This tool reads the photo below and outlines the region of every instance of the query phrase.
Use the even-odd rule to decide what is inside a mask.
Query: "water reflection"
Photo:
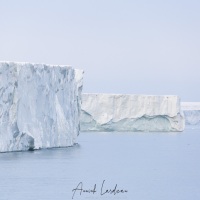
[[[147,200],[152,199],[156,200],[191,199],[200,199],[200,134],[199,130],[187,130],[182,133],[81,133],[78,139],[78,144],[72,147],[40,150],[36,151],[4,153],[0,154],[0,199],[18,200],[55,199],[67,200],[72,198],[72,189],[82,181],[85,188],[93,188],[96,183],[96,190],[99,191],[103,180],[105,180],[105,188],[114,188],[116,184],[120,188],[129,190],[127,194],[111,195],[102,196],[97,192],[93,195],[89,193],[80,195],[76,195],[74,199],[138,199]]]

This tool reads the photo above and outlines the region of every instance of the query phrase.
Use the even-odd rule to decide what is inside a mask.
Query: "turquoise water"
[[[105,199],[150,200],[200,200],[200,130],[187,130],[182,133],[81,133],[78,139],[78,144],[73,147],[56,149],[52,149],[28,152],[0,153],[0,200],[66,200],[71,199],[74,193],[74,199]],[[82,192],[80,196],[80,191],[72,192],[78,185],[80,190],[82,181],[82,189],[87,190],[93,190],[96,184],[95,193]],[[114,194],[109,192],[102,194],[107,191],[113,191],[117,183],[117,189],[128,192]]]

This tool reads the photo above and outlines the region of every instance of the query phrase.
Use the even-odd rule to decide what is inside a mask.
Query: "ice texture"
[[[35,149],[57,147],[64,147],[73,145],[76,141],[80,126],[79,120],[80,116],[80,105],[83,71],[81,70],[74,69],[68,66],[61,66],[40,64],[5,62],[0,62],[0,152],[30,150]]]
[[[180,108],[180,100],[178,96],[164,96],[142,95],[134,95],[112,94],[82,94],[81,119],[81,131],[183,131],[185,125],[184,116]]]
[[[200,102],[182,102],[181,105],[183,111],[185,116],[185,121],[186,125],[197,126],[199,126],[200,128]]]

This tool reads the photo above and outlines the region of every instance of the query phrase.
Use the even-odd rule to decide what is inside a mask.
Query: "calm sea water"
[[[72,199],[73,194],[72,190],[77,187],[81,181],[83,190],[93,190],[96,183],[95,194],[83,192],[80,196],[80,191],[75,192],[74,199],[113,199],[142,200],[200,200],[200,130],[187,130],[181,133],[81,133],[78,139],[78,144],[73,147],[65,148],[44,150],[28,152],[4,153],[0,154],[0,200],[67,200]],[[107,189],[112,190],[116,187],[116,183],[119,190],[127,190],[127,193],[112,194],[108,193],[101,195],[101,187],[103,194]],[[102,189],[102,184],[105,179],[105,181]]]

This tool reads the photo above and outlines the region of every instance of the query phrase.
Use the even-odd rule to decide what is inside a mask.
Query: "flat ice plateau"
[[[164,96],[142,95],[134,95],[112,94],[86,94],[82,94],[81,119],[81,131],[183,131],[185,126],[184,116],[181,110],[180,104],[180,100],[178,96]]]
[[[200,126],[200,102],[182,102],[181,105],[181,107],[184,113],[185,117],[185,121],[186,125],[192,126],[195,127]]]
[[[19,63],[9,62],[0,62],[0,152],[15,151],[19,151],[44,148],[57,147],[64,147],[73,145],[76,141],[76,138],[79,133],[80,99],[81,97],[83,70],[76,70],[67,66],[58,66],[42,64]]]

